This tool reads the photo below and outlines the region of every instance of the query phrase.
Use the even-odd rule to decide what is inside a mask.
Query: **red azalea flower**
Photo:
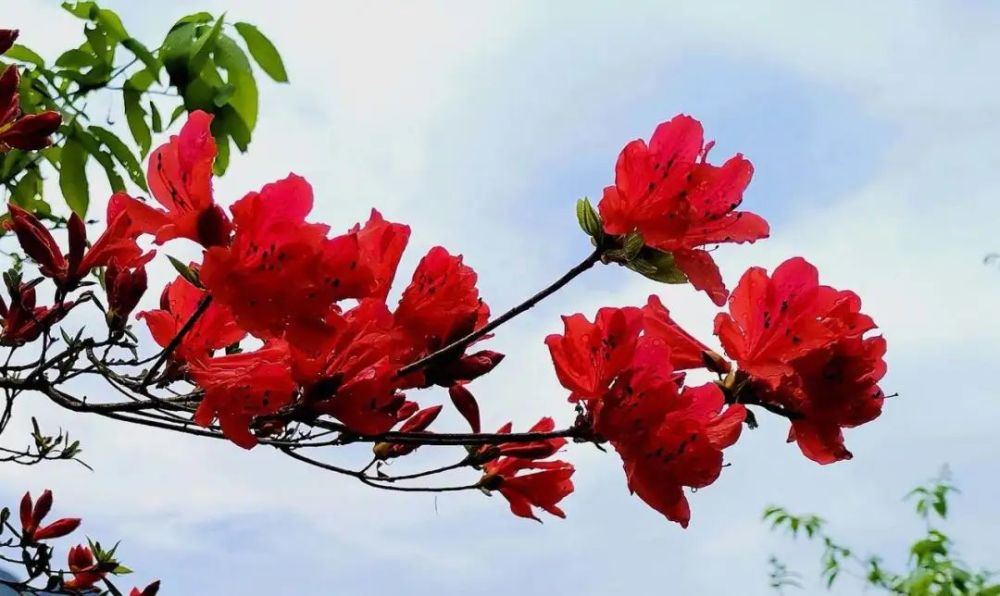
[[[371,272],[371,284],[352,297],[359,299],[371,297],[385,300],[394,280],[397,268],[407,244],[410,234],[410,226],[386,221],[377,210],[373,209],[369,219],[363,227],[359,223],[349,233],[357,235],[360,255],[359,267]]]
[[[746,413],[744,406],[738,404],[730,406],[723,413],[724,399],[721,390],[713,383],[694,388],[686,388],[681,395],[676,408],[671,410],[655,429],[614,445],[623,459],[630,489],[648,504],[669,519],[686,528],[690,519],[690,509],[682,487],[702,488],[711,484],[719,477],[723,464],[723,449],[735,443],[739,436]]]
[[[109,202],[107,213],[108,227],[88,250],[86,246],[87,238],[85,223],[76,213],[72,214],[67,225],[69,250],[65,256],[49,231],[33,214],[13,204],[8,205],[11,217],[10,226],[14,231],[23,250],[38,264],[42,274],[53,279],[63,292],[74,289],[93,268],[107,266],[114,260],[121,266],[141,266],[155,256],[153,252],[144,255],[136,242],[137,232],[132,229],[131,220],[125,211],[125,203],[131,199],[123,193],[116,193]]]
[[[690,116],[679,115],[657,127],[648,144],[640,139],[627,144],[617,160],[615,186],[606,187],[599,207],[605,229],[609,234],[622,235],[638,230],[647,245],[672,254],[676,264],[696,289],[706,291],[718,306],[724,304],[727,292],[717,266],[703,246],[734,242],[751,242],[769,236],[768,223],[753,213],[735,211],[752,176],[752,164],[738,154],[719,167],[705,162],[712,143],[704,145],[702,125]]]
[[[796,441],[806,457],[823,464],[850,458],[851,454],[844,446],[842,428],[853,427],[872,420],[880,414],[884,396],[877,384],[887,371],[883,357],[887,345],[882,337],[862,338],[875,324],[870,317],[860,312],[861,302],[856,294],[819,285],[817,269],[801,258],[793,258],[780,265],[769,279],[764,269],[752,268],[744,274],[730,301],[730,314],[720,313],[716,319],[716,331],[727,352],[751,379],[749,390],[757,400],[786,408],[794,415],[789,440]]]
[[[0,337],[0,346],[20,346],[36,340],[41,334],[68,314],[73,306],[73,302],[63,302],[51,307],[36,307],[36,294],[33,283],[23,283],[12,277],[4,276],[11,302],[9,306],[0,297],[0,315],[3,319],[3,328]]]
[[[763,399],[777,403],[801,415],[793,420],[788,441],[796,441],[804,455],[817,463],[826,464],[853,457],[844,445],[843,428],[851,428],[872,421],[881,414],[884,395],[878,384],[887,368],[883,358],[886,351],[886,343],[883,337],[862,338],[845,338],[826,348],[819,349],[793,362],[795,377],[773,394],[764,393]]]
[[[819,285],[817,269],[799,256],[780,264],[769,279],[765,269],[754,267],[745,272],[730,300],[730,313],[719,313],[715,320],[715,330],[727,354],[737,362],[741,370],[773,387],[793,372],[789,362],[818,348],[830,345],[839,337],[859,337],[875,326],[871,318],[860,312],[860,300],[855,293]]]
[[[160,210],[134,199],[129,202],[128,210],[138,229],[146,233],[154,234],[156,242],[160,244],[175,238],[188,238],[206,247],[224,245],[228,242],[232,226],[221,207],[214,202],[212,187],[213,163],[218,152],[210,128],[213,116],[200,110],[191,112],[179,135],[171,136],[169,142],[154,151],[149,160],[147,178],[151,194],[166,210]]]
[[[601,309],[593,324],[580,315],[564,318],[567,333],[546,338],[562,385],[574,393],[570,399],[583,401],[595,434],[609,441],[623,458],[631,490],[668,518],[686,526],[691,516],[682,487],[702,487],[714,481],[722,467],[722,449],[735,442],[745,415],[744,406],[731,406],[722,416],[723,395],[715,384],[695,389],[682,389],[684,375],[674,368],[693,368],[711,363],[718,369],[719,363],[705,356],[711,352],[677,325],[657,298],[652,296],[644,309]]]
[[[321,324],[336,301],[349,298],[384,297],[409,232],[407,227],[386,222],[375,212],[367,224],[339,237],[327,238],[328,226],[304,222],[313,205],[312,188],[302,177],[291,175],[286,179],[264,186],[259,193],[250,193],[232,207],[236,232],[230,246],[212,248],[207,252],[201,278],[214,297],[229,306],[243,327],[260,336],[280,337],[290,325],[304,326]]]
[[[725,373],[729,371],[729,363],[692,336],[677,324],[670,316],[669,312],[657,296],[651,295],[643,311],[643,327],[645,336],[664,342],[670,349],[671,366],[677,371],[707,367],[714,372]]]
[[[226,437],[236,444],[247,449],[254,447],[258,440],[250,430],[250,425],[256,417],[275,413],[293,400],[297,386],[291,374],[291,361],[287,345],[283,342],[275,341],[255,351],[218,357],[194,364],[190,368],[191,379],[206,392],[194,416],[195,423],[208,427],[216,417]]]
[[[69,569],[73,576],[63,582],[63,587],[70,590],[83,591],[91,588],[106,576],[106,572],[101,570],[96,562],[90,549],[82,545],[78,545],[71,548],[68,554],[68,563]]]
[[[643,314],[640,309],[629,307],[619,309],[608,307],[599,310],[594,323],[589,322],[583,314],[577,314],[562,317],[565,329],[564,335],[553,334],[546,337],[545,341],[549,348],[556,372],[562,386],[571,391],[571,400],[599,398],[606,391],[620,371],[631,362],[643,322]]]
[[[50,511],[53,503],[53,497],[50,490],[45,490],[37,501],[33,503],[30,492],[26,492],[20,503],[20,518],[22,529],[22,535],[25,541],[31,542],[62,537],[74,531],[80,525],[81,520],[77,518],[62,518],[44,526],[40,525]]]
[[[228,309],[214,300],[199,318],[171,355],[172,360],[179,363],[194,362],[208,358],[214,350],[220,349],[240,341],[247,333],[237,325]],[[162,347],[166,347],[174,338],[191,317],[206,294],[182,277],[179,276],[165,287],[161,297],[159,310],[146,311],[138,313],[137,318],[144,319],[155,341]]]
[[[473,269],[462,262],[462,257],[449,254],[443,247],[434,247],[419,262],[408,287],[404,290],[395,314],[396,321],[417,343],[432,351],[466,335],[485,324],[489,318],[489,308],[481,299],[476,285],[477,275]]]
[[[419,262],[410,284],[404,290],[395,314],[396,323],[410,340],[413,348],[411,362],[467,335],[485,325],[489,321],[490,311],[488,305],[483,302],[476,287],[477,275],[473,269],[463,263],[460,255],[451,255],[443,247],[434,247]],[[422,380],[419,373],[411,376],[412,385],[422,387],[435,384],[446,387],[458,382],[471,380],[492,370],[504,356],[495,352],[481,352],[470,356],[459,353],[438,360],[424,370]]]
[[[398,390],[403,380],[395,375],[407,346],[394,325],[392,314],[381,300],[367,299],[343,314],[332,312],[324,324],[311,326],[305,329],[291,328],[288,335],[292,348],[293,373],[304,388],[306,399],[313,411],[333,416],[355,431],[368,434],[385,432],[401,419],[399,409],[407,403]]]
[[[506,443],[493,447],[484,447],[480,452],[489,453],[488,457],[502,456],[483,465],[484,475],[479,483],[487,490],[500,492],[509,502],[511,511],[517,516],[541,521],[533,512],[532,507],[536,507],[563,519],[566,514],[557,506],[560,501],[575,490],[571,478],[575,470],[572,464],[562,461],[539,461],[554,454],[567,443],[562,437],[529,443]],[[550,418],[543,418],[531,428],[528,432],[551,432],[554,428],[554,421]],[[512,425],[508,423],[497,432],[501,434],[509,433]],[[527,470],[541,470],[524,474],[520,473]]]
[[[0,75],[0,154],[14,148],[28,151],[48,147],[52,142],[51,136],[61,125],[61,117],[58,112],[50,111],[27,115],[21,114],[20,99],[17,91],[20,78],[16,66],[10,65]],[[0,45],[13,42],[8,30],[4,30],[0,37]]]

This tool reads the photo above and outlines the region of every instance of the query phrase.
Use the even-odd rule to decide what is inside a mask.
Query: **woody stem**
[[[586,258],[548,286],[480,328],[416,361],[404,366],[397,371],[397,376],[403,376],[429,366],[439,360],[462,352],[465,348],[505,323],[531,308],[566,285],[575,278],[592,267],[601,260],[603,250],[599,247]]]
[[[144,376],[141,382],[143,386],[147,385],[153,380],[159,369],[166,361],[173,352],[180,344],[183,339],[191,330],[199,318],[203,315],[210,305],[212,300],[211,296],[206,294],[202,299],[190,317],[164,349],[151,368]]]

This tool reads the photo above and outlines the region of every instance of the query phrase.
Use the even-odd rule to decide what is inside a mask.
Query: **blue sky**
[[[403,590],[415,594],[767,594],[766,561],[772,551],[810,578],[819,552],[770,535],[758,519],[767,503],[821,513],[831,520],[831,531],[866,551],[900,555],[921,529],[899,502],[904,493],[948,462],[962,491],[951,528],[969,563],[998,566],[997,441],[1000,406],[992,379],[1000,336],[1000,273],[981,264],[983,254],[1000,249],[997,139],[1000,135],[999,8],[987,2],[695,3],[345,3],[184,1],[171,3],[108,2],[140,39],[160,34],[173,19],[202,7],[259,24],[284,53],[292,84],[262,84],[262,113],[250,154],[237,157],[216,191],[224,205],[291,170],[307,177],[317,189],[316,219],[347,229],[373,206],[415,230],[399,276],[405,280],[419,256],[435,243],[461,253],[480,271],[483,294],[498,311],[554,278],[588,252],[572,213],[575,198],[600,195],[622,145],[680,111],[702,119],[717,159],[743,151],[757,168],[745,205],[772,221],[773,238],[752,247],[725,247],[716,254],[731,285],[748,264],[771,266],[799,254],[818,264],[825,283],[858,291],[890,343],[887,393],[899,392],[876,423],[847,434],[855,460],[821,468],[784,443],[785,424],[769,417],[726,455],[732,464],[716,484],[692,496],[692,528],[683,531],[628,495],[617,457],[577,446],[565,455],[578,465],[577,492],[565,502],[568,519],[536,524],[511,517],[502,501],[473,494],[432,497],[376,493],[270,454],[122,426],[33,405],[34,411],[78,434],[97,473],[66,465],[0,471],[0,498],[11,503],[24,488],[54,488],[57,511],[82,515],[92,536],[122,538],[130,567],[164,579],[165,593],[380,594]],[[517,424],[529,425],[541,415],[571,416],[541,340],[560,325],[557,315],[641,302],[656,291],[685,326],[709,341],[713,307],[689,288],[662,288],[617,268],[592,272],[571,288],[509,326],[492,343],[510,356],[496,373],[476,385],[488,427],[515,411]],[[30,46],[55,51],[77,36],[77,24],[53,2],[21,2],[4,10]]]

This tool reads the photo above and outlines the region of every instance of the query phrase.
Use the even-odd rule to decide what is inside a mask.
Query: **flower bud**
[[[19,31],[16,29],[0,29],[0,54],[3,54],[11,48],[19,35]]]
[[[478,404],[476,399],[470,391],[460,384],[454,384],[449,389],[449,395],[457,410],[469,424],[471,429],[475,433],[479,433],[481,429],[480,422],[480,414]]]

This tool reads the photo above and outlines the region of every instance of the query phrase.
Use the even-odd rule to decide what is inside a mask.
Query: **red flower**
[[[412,360],[421,357],[465,336],[486,324],[490,315],[489,307],[481,299],[476,285],[477,273],[463,262],[461,255],[451,255],[443,247],[434,247],[418,263],[411,282],[403,292],[395,314],[396,323],[410,340],[413,347]],[[447,387],[456,382],[471,380],[493,369],[504,356],[495,352],[481,352],[467,357],[459,353],[439,360],[425,370],[423,381],[413,381],[416,386],[438,385]]]
[[[11,225],[24,252],[38,263],[42,274],[53,279],[63,292],[74,289],[92,269],[109,265],[114,260],[122,266],[139,266],[152,259],[154,252],[144,256],[136,241],[136,233],[132,229],[130,219],[124,210],[124,202],[131,199],[122,193],[117,193],[109,203],[107,213],[108,227],[88,251],[86,228],[82,219],[74,212],[67,222],[69,252],[65,256],[49,231],[33,214],[13,204],[9,205]]]
[[[682,328],[671,318],[669,312],[657,296],[651,295],[643,311],[643,328],[646,336],[664,342],[670,349],[670,359],[673,369],[677,371],[707,367],[716,372],[724,373],[729,371],[729,364]]]
[[[208,427],[217,417],[226,437],[241,447],[248,449],[257,444],[257,439],[250,431],[250,425],[256,417],[275,413],[284,406],[291,403],[296,391],[296,385],[291,375],[291,363],[287,345],[276,341],[252,352],[224,356],[193,364],[190,368],[191,379],[206,392],[194,416],[195,423]]]
[[[170,356],[176,362],[194,362],[208,358],[214,350],[220,349],[239,341],[245,336],[245,332],[237,325],[228,309],[214,300],[199,318]],[[174,338],[191,317],[206,294],[182,277],[179,276],[165,287],[161,297],[159,310],[146,311],[138,313],[137,318],[144,319],[155,341],[162,347],[166,347]]]
[[[62,518],[44,526],[40,524],[50,511],[53,503],[53,497],[50,490],[45,490],[36,502],[32,503],[30,492],[26,492],[20,503],[20,519],[22,527],[22,533],[24,540],[31,542],[62,537],[74,531],[80,525],[81,520],[77,518]]]
[[[594,323],[589,322],[583,314],[577,314],[562,317],[565,329],[564,335],[553,334],[544,339],[550,351],[558,378],[563,386],[572,392],[570,399],[574,401],[581,399],[594,399],[604,394],[620,371],[629,364],[633,356],[643,322],[643,314],[640,309],[629,307],[620,309],[607,307],[599,310]]]
[[[703,487],[714,481],[722,469],[722,449],[735,442],[745,415],[744,405],[731,406],[722,416],[723,395],[715,384],[693,389],[682,389],[684,375],[676,370],[711,365],[715,371],[721,370],[721,359],[677,325],[657,298],[651,297],[646,307],[621,309],[607,308],[599,310],[595,323],[589,323],[581,314],[564,318],[567,333],[546,338],[562,385],[573,392],[571,400],[582,400],[596,435],[609,441],[623,459],[631,490],[668,518],[686,526],[691,516],[682,487]]]
[[[63,302],[51,307],[36,307],[36,294],[33,283],[20,283],[20,279],[4,275],[11,302],[9,306],[0,298],[0,317],[3,317],[3,328],[0,337],[0,346],[20,346],[36,340],[45,331],[64,317],[73,306],[73,302]]]
[[[401,339],[390,312],[383,302],[369,298],[343,314],[331,313],[324,324],[303,329],[291,328],[289,336],[292,347],[292,360],[295,377],[304,388],[306,399],[313,411],[333,416],[357,432],[373,434],[388,431],[400,418],[400,409],[407,402],[397,391],[403,380],[395,375],[407,346]]]
[[[191,112],[179,135],[171,136],[170,141],[153,152],[149,161],[147,176],[151,194],[166,210],[159,210],[133,198],[129,203],[128,209],[138,229],[146,233],[154,234],[156,242],[161,244],[174,238],[188,238],[206,247],[226,245],[231,232],[231,224],[221,207],[214,202],[212,190],[212,169],[217,150],[210,128],[213,116],[200,110]]]
[[[690,518],[690,509],[682,487],[702,488],[711,484],[719,477],[723,464],[723,449],[735,443],[739,436],[746,413],[744,406],[736,404],[721,412],[724,404],[722,392],[714,383],[694,388],[685,388],[674,408],[651,430],[615,444],[624,461],[630,489],[648,504],[669,519],[687,528]]]
[[[880,414],[884,398],[878,383],[887,371],[883,357],[887,346],[882,337],[862,338],[875,325],[870,317],[860,312],[861,302],[855,293],[819,285],[817,270],[802,258],[793,258],[780,265],[769,279],[764,269],[754,268],[745,273],[730,300],[730,314],[720,313],[716,319],[716,331],[727,352],[751,380],[748,390],[756,400],[786,408],[793,416],[790,440],[796,441],[806,457],[823,464],[850,458],[852,454],[844,447],[842,429],[857,426],[872,420]]]
[[[489,308],[481,299],[476,287],[477,275],[473,269],[462,262],[462,257],[450,255],[443,247],[434,247],[419,262],[408,287],[404,290],[395,314],[396,321],[408,334],[429,350],[434,350],[464,336],[485,324],[489,317]]]
[[[705,162],[712,143],[704,145],[702,125],[690,116],[679,115],[657,127],[648,144],[640,139],[627,144],[617,160],[615,186],[606,187],[599,208],[607,233],[617,235],[639,231],[647,245],[672,254],[676,264],[696,288],[707,292],[717,306],[724,304],[727,293],[717,266],[704,246],[721,243],[750,242],[769,236],[769,225],[760,217],[752,213],[735,211],[752,176],[752,164],[738,154],[719,167]]]
[[[207,253],[202,271],[202,280],[213,296],[229,306],[242,326],[256,335],[278,337],[292,324],[310,325],[321,324],[336,301],[349,298],[362,299],[373,296],[384,299],[409,232],[406,226],[386,223],[376,211],[365,226],[335,238],[327,238],[328,226],[304,222],[313,205],[312,188],[302,177],[291,175],[286,179],[264,186],[259,193],[251,193],[232,206],[236,231],[231,246],[211,248]]]
[[[96,562],[90,549],[82,545],[78,545],[71,548],[68,554],[68,563],[69,569],[73,576],[62,584],[64,588],[72,590],[81,591],[89,589],[104,578],[107,572],[101,570],[100,565]]]
[[[60,113],[49,111],[27,115],[21,115],[20,98],[17,91],[19,83],[19,74],[15,65],[9,65],[0,76],[0,154],[14,148],[28,151],[44,148],[52,144],[51,135],[58,129],[61,123]],[[8,30],[4,30],[4,34],[0,34],[0,46],[13,42]]]
[[[826,464],[853,457],[844,445],[843,428],[855,427],[873,420],[881,414],[884,395],[878,384],[887,369],[883,359],[886,349],[886,341],[881,336],[863,339],[849,338],[840,340],[828,348],[819,349],[793,362],[798,381],[786,384],[773,395],[765,395],[764,399],[778,403],[802,416],[793,420],[788,441],[796,441],[804,455],[817,463]]]
[[[575,490],[571,478],[575,470],[572,464],[562,461],[539,461],[552,455],[565,445],[566,439],[556,438],[526,444],[516,443],[504,443],[491,450],[494,458],[498,454],[504,455],[483,465],[484,474],[479,484],[487,490],[500,492],[509,502],[511,511],[517,516],[542,521],[533,514],[532,507],[536,507],[563,519],[566,514],[557,506],[560,501]],[[543,418],[528,432],[551,432],[555,425],[551,418]],[[497,432],[508,433],[512,426],[508,423]],[[536,472],[521,474],[527,470],[541,470]]]
[[[410,237],[410,227],[402,224],[387,222],[377,210],[373,209],[368,222],[362,227],[359,223],[349,232],[356,235],[359,248],[359,267],[371,272],[371,283],[352,297],[360,299],[370,297],[385,300],[393,282],[397,268]]]
[[[871,318],[860,313],[860,299],[852,292],[835,290],[831,287],[819,285],[817,269],[799,256],[780,264],[769,279],[765,269],[754,267],[745,272],[730,300],[730,313],[719,313],[715,320],[715,331],[728,355],[737,361],[741,370],[773,386],[792,373],[791,361],[821,347],[829,345],[839,336],[859,337],[875,326]]]

